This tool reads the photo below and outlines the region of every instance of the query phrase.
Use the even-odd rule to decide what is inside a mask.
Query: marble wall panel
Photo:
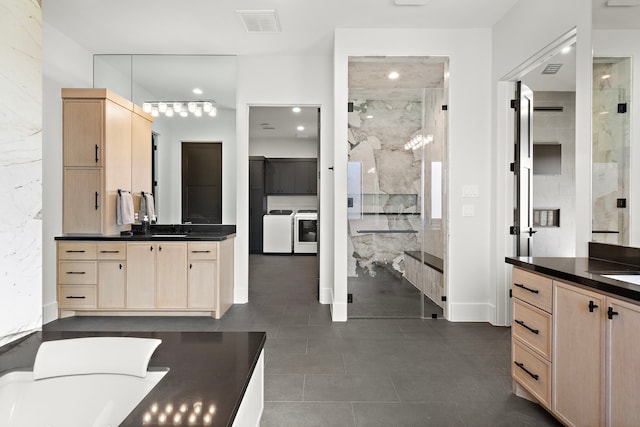
[[[3,40],[0,46],[0,163],[0,197],[1,202],[0,217],[0,346],[40,327],[42,323],[42,165],[42,106],[41,9],[38,1],[6,0],[0,7],[0,34]]]

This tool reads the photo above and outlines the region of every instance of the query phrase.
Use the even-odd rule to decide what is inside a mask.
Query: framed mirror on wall
[[[235,168],[220,169],[222,164],[235,164],[236,138],[236,57],[216,55],[94,55],[94,87],[106,88],[132,101],[145,109],[155,117],[151,128],[154,134],[153,172],[154,192],[158,221],[162,223],[181,223],[185,217],[182,211],[187,194],[183,191],[182,148],[184,142],[196,144],[214,141],[221,144],[221,163],[211,165],[211,172],[221,176],[221,202],[200,204],[215,209],[216,214],[189,216],[193,224],[193,218],[221,218],[220,223],[235,223]]]

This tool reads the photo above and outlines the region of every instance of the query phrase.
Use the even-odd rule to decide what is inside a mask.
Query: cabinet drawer
[[[516,337],[538,352],[547,360],[551,360],[551,333],[552,315],[534,307],[517,299],[513,299],[513,311],[512,336]]]
[[[217,257],[217,242],[188,242],[188,259],[191,260],[200,260],[198,259],[215,260]]]
[[[88,259],[96,259],[96,242],[58,242],[58,259],[64,260],[69,259],[81,260]]]
[[[84,285],[91,284],[95,285],[97,282],[97,270],[95,261],[60,261],[58,264],[58,284],[73,285]]]
[[[512,339],[512,377],[539,400],[541,404],[550,409],[551,385],[551,367],[549,362],[543,359],[529,350],[516,339]]]
[[[540,275],[516,268],[513,268],[512,275],[512,296],[527,302],[549,313],[552,313],[552,279]]]
[[[58,287],[58,304],[60,309],[96,309],[96,287],[93,285],[62,285]]]
[[[97,260],[126,260],[126,243],[112,242],[106,242],[104,243],[97,243]]]

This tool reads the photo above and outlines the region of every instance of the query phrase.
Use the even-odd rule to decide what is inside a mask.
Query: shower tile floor
[[[196,317],[76,317],[58,320],[45,325],[45,330],[121,331],[266,331],[265,404],[261,427],[342,426],[554,426],[561,425],[539,406],[511,394],[510,364],[510,329],[482,323],[453,323],[440,319],[351,319],[345,323],[331,322],[329,306],[318,304],[315,276],[317,258],[313,256],[284,256],[250,255],[250,304],[233,306],[221,320]]]

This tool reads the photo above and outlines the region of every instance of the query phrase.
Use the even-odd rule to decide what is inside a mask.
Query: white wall
[[[0,130],[0,199],[2,203],[0,214],[0,346],[19,338],[41,327],[42,323],[41,307],[42,303],[42,261],[41,257],[42,243],[42,119],[41,115],[42,101],[41,42],[42,34],[40,5],[34,1],[10,0],[3,2],[0,17],[0,94],[0,104],[2,111]]]
[[[583,0],[567,0],[560,2],[553,0],[542,0],[536,1],[520,0],[493,28],[492,74],[494,101],[491,109],[494,113],[491,153],[491,187],[494,192],[491,199],[492,210],[490,226],[492,230],[490,243],[491,259],[491,286],[495,293],[492,300],[496,309],[493,323],[503,325],[510,323],[510,317],[508,293],[511,269],[504,262],[505,256],[513,256],[513,238],[507,232],[512,220],[513,201],[512,196],[512,175],[508,170],[508,164],[513,161],[513,114],[507,104],[514,94],[512,83],[502,82],[503,77],[524,64],[531,58],[535,57],[556,39],[574,28],[577,30],[576,59],[576,109],[575,210],[581,214],[576,217],[575,229],[576,255],[583,256],[587,254],[587,243],[591,237],[590,198],[590,173],[591,63],[591,3]]]
[[[43,318],[44,324],[57,319],[56,286],[56,254],[54,237],[62,234],[62,111],[61,88],[74,87],[92,87],[92,55],[87,51],[45,22],[43,24],[43,103],[43,159],[43,178],[42,193],[43,212],[42,255],[43,265],[42,296]],[[46,5],[50,3],[45,2],[43,8],[43,17],[46,17]]]
[[[489,257],[486,247],[490,237],[489,220],[490,211],[491,87],[491,29],[456,30],[397,29],[337,29],[335,33],[334,72],[335,140],[345,142],[336,144],[335,149],[335,253],[333,320],[346,320],[347,312],[346,298],[347,294],[347,204],[339,202],[347,199],[347,115],[345,107],[348,97],[348,57],[369,55],[388,56],[446,56],[450,57],[449,126],[449,175],[447,179],[447,192],[449,196],[449,233],[445,256],[445,269],[447,304],[444,315],[451,321],[489,321],[493,316],[489,283]],[[480,198],[462,199],[462,186],[470,184],[479,186]],[[474,205],[475,217],[462,217],[462,205]]]
[[[593,30],[593,56],[619,56],[632,57],[632,88],[630,113],[631,117],[630,154],[630,193],[628,210],[630,210],[630,246],[640,246],[640,198],[640,30]]]
[[[222,223],[227,224],[236,224],[236,128],[235,111],[219,108],[217,116],[212,118],[207,116],[199,117],[157,117],[152,126],[158,133],[158,198],[157,202],[159,223],[181,223],[182,198],[181,187],[181,148],[182,142],[222,142]]]
[[[317,158],[318,154],[318,141],[315,139],[279,139],[277,140],[252,138],[249,142],[249,156],[263,156],[269,158]]]
[[[333,249],[333,235],[331,231],[333,227],[333,176],[328,167],[333,166],[333,140],[332,61],[330,57],[316,56],[239,56],[238,60],[237,99],[237,203],[236,218],[237,232],[236,241],[235,298],[236,302],[246,302],[248,298],[248,257],[249,253],[248,240],[248,159],[249,155],[248,118],[250,106],[271,106],[286,105],[317,106],[321,107],[320,166],[320,251],[320,302],[325,303],[331,302]]]

